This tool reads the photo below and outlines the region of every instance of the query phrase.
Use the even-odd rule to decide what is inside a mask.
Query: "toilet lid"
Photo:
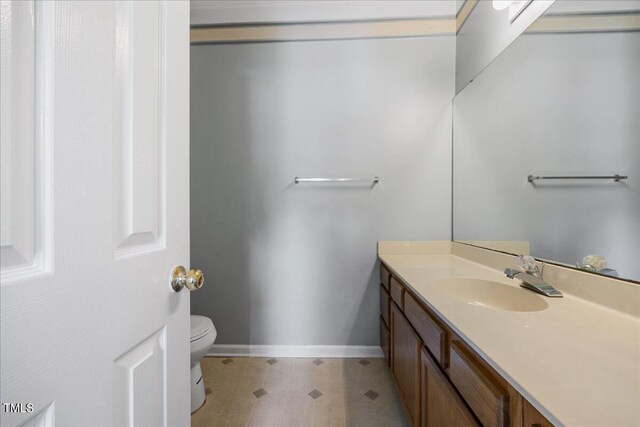
[[[208,317],[196,315],[190,315],[190,341],[194,341],[203,337],[213,329],[213,325],[212,321]]]

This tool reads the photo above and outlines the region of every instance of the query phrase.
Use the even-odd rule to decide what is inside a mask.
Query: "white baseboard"
[[[380,358],[385,357],[380,346],[348,346],[326,345],[236,345],[214,344],[207,354],[207,356],[248,357],[246,356],[261,357],[312,357],[369,358]]]

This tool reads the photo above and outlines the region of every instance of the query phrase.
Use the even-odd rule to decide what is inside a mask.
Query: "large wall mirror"
[[[529,253],[537,258],[640,282],[640,1],[594,1],[557,1],[454,98],[453,239],[458,241],[510,253]]]

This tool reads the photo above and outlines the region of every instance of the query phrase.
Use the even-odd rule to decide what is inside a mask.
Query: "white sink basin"
[[[487,280],[468,278],[449,278],[438,281],[435,286],[438,290],[449,297],[471,305],[493,309],[509,311],[518,311],[522,312],[535,311],[540,311],[548,308],[548,303],[540,296],[528,290],[522,288]]]

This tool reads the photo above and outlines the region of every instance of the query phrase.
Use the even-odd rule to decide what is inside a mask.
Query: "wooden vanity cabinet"
[[[548,427],[553,425],[537,411],[501,376],[461,338],[450,328],[442,318],[420,301],[419,297],[398,278],[391,274],[387,287],[381,287],[381,345],[388,359],[395,382],[408,414],[412,426],[430,427],[457,426],[511,427]],[[385,318],[385,307],[389,307],[388,324]],[[381,264],[381,274],[389,270]]]
[[[391,301],[390,296],[385,288],[381,284],[380,291],[380,344],[386,359],[389,366],[391,362],[390,353],[390,331],[389,327],[390,323],[390,307]]]
[[[391,368],[396,384],[406,408],[412,426],[419,426],[420,420],[420,361],[422,344],[420,339],[395,303],[392,303],[391,310],[391,333],[392,337],[391,358]]]
[[[458,427],[475,427],[480,426],[464,402],[456,392],[454,388],[439,367],[426,350],[422,350],[421,359],[421,427],[433,427],[437,426]]]
[[[391,298],[389,292],[391,274],[384,264],[380,262],[380,344],[386,359],[389,366],[391,362],[390,353],[390,347],[391,343],[390,338],[390,310]]]

